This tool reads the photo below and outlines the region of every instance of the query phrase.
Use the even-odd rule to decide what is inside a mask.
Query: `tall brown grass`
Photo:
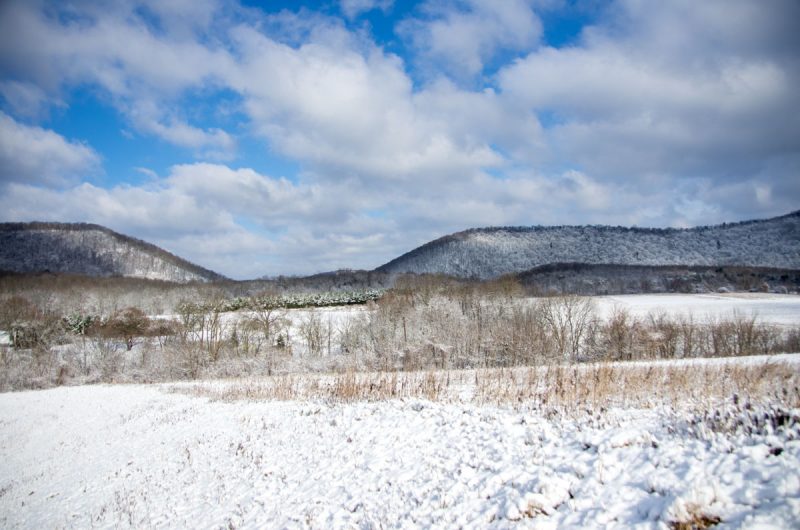
[[[334,403],[418,399],[451,402],[464,402],[565,411],[605,409],[611,407],[699,407],[731,398],[778,402],[788,407],[800,407],[800,372],[791,361],[759,360],[755,362],[718,361],[714,362],[684,362],[553,364],[538,367],[440,371],[377,372],[287,375],[231,381],[201,382],[168,386],[169,391],[202,396],[224,401],[241,400],[308,400]]]

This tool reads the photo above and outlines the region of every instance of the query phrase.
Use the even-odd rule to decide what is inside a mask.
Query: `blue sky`
[[[0,221],[48,220],[94,222],[152,242],[204,266],[235,278],[311,273],[340,268],[373,268],[420,244],[453,231],[487,225],[596,224],[682,227],[779,215],[800,208],[800,60],[800,4],[793,0],[729,0],[644,2],[640,0],[585,1],[545,0],[452,1],[332,0],[321,2],[193,0],[73,1],[8,0],[0,4]]]

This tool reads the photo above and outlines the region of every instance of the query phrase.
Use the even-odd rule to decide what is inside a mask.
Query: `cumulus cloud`
[[[0,94],[6,105],[15,115],[31,119],[37,119],[49,116],[49,109],[54,106],[62,108],[66,106],[62,100],[48,96],[48,94],[37,85],[30,83],[8,80],[10,81],[0,81]]]
[[[147,169],[149,180],[145,185],[118,185],[109,189],[86,183],[60,190],[46,188],[28,183],[11,184],[7,187],[5,200],[6,214],[15,218],[32,218],[88,220],[102,224],[125,227],[138,233],[163,229],[175,232],[224,232],[235,226],[237,217],[259,224],[268,229],[286,226],[299,218],[310,224],[331,222],[330,213],[341,214],[341,210],[330,208],[335,204],[341,204],[344,198],[335,197],[335,192],[344,191],[334,186],[321,191],[319,187],[293,183],[284,178],[272,178],[248,168],[234,169],[224,165],[207,163],[174,165],[166,177],[161,178]],[[48,205],[60,203],[55,210]]]
[[[332,183],[325,187],[295,184],[284,178],[272,178],[248,168],[235,169],[219,164],[198,163],[173,166],[166,177],[160,178],[148,169],[149,182],[141,186],[122,185],[106,188],[86,183],[58,189],[30,183],[10,182],[4,186],[0,204],[5,220],[22,221],[43,220],[97,223],[151,241],[192,260],[237,278],[255,277],[277,270],[291,269],[306,273],[317,272],[331,266],[354,266],[347,259],[363,260],[364,245],[381,238],[375,233],[376,223],[365,218],[364,211],[369,207],[362,198],[348,193],[348,186]],[[366,251],[368,256],[375,260],[375,251]]]
[[[223,47],[210,43],[202,43],[202,31],[187,33],[170,30],[175,20],[191,20],[190,9],[182,18],[157,16],[171,10],[164,8],[149,12],[155,19],[155,24],[146,16],[148,12],[140,2],[117,2],[101,5],[93,2],[49,3],[44,7],[35,2],[9,2],[3,14],[3,44],[12,45],[2,56],[3,63],[14,73],[30,74],[41,86],[52,87],[73,82],[95,82],[115,95],[134,97],[137,92],[155,92],[161,97],[172,96],[187,88],[209,82],[217,72],[224,72],[231,59]]]
[[[168,109],[182,91],[211,83],[232,89],[242,96],[242,110],[248,115],[253,130],[268,140],[272,149],[303,162],[320,178],[351,178],[380,186],[382,181],[428,180],[432,174],[453,179],[482,167],[503,165],[504,156],[491,145],[516,150],[525,139],[536,135],[536,119],[531,113],[525,120],[511,119],[519,111],[490,93],[468,93],[442,82],[429,91],[415,92],[402,60],[351,34],[333,20],[317,19],[300,46],[291,45],[246,23],[229,27],[230,49],[206,46],[194,39],[155,32],[129,9],[118,7],[106,15],[82,5],[88,13],[81,24],[61,24],[32,9],[17,8],[21,25],[28,27],[27,37],[18,36],[36,58],[28,68],[36,75],[40,62],[62,82],[89,79],[106,89],[136,130],[193,150],[201,158],[229,161],[236,147],[235,137],[220,128],[203,128],[192,125]],[[283,12],[278,18],[284,27],[301,26],[303,17]],[[46,50],[34,43],[30,35],[49,34]],[[487,125],[490,134],[478,132]]]
[[[197,201],[195,197],[167,188],[152,187],[118,186],[108,189],[86,183],[60,190],[45,188],[28,184],[12,183],[6,187],[2,202],[7,218],[15,220],[63,220],[93,222],[111,227],[117,227],[124,232],[165,237],[179,233],[206,231],[216,233],[232,228],[235,224],[229,212],[217,210]]]
[[[800,193],[800,125],[795,87],[800,79],[797,2],[777,0],[770,10],[753,1],[664,2],[657,5],[630,0],[611,1],[569,47],[545,46],[537,2],[426,1],[396,28],[407,44],[403,57],[332,16],[306,11],[268,14],[230,2],[160,2],[144,0],[110,4],[10,2],[0,4],[0,89],[8,114],[0,114],[3,189],[0,206],[7,219],[88,220],[162,244],[172,251],[238,278],[278,272],[304,273],[343,267],[373,267],[438,235],[475,226],[596,223],[683,226],[773,215],[794,209]],[[71,180],[97,168],[101,156],[87,145],[22,120],[46,117],[47,106],[69,103],[69,89],[88,85],[122,114],[131,130],[186,149],[203,163],[177,157],[163,177],[148,171],[146,184],[101,186]],[[258,163],[236,159],[240,145],[254,143],[300,167],[283,179],[255,169]],[[353,19],[373,8],[391,11],[388,0],[341,0],[340,13]]]
[[[459,76],[473,76],[481,73],[487,63],[501,50],[519,51],[528,49],[537,43],[542,33],[542,23],[526,0],[510,0],[499,2],[487,2],[479,0],[460,0],[452,2],[427,2],[422,9],[424,16],[405,21],[398,30],[408,39],[424,61],[430,61],[431,66],[443,68],[450,73]]]
[[[173,166],[165,185],[181,193],[193,196],[223,211],[235,211],[240,215],[247,216],[264,226],[286,226],[301,218],[307,223],[335,221],[335,216],[346,217],[346,213],[357,204],[358,197],[344,195],[346,189],[338,184],[332,185],[323,190],[317,185],[294,184],[285,178],[270,178],[249,168],[232,169],[224,165],[203,163]]]
[[[6,114],[0,111],[0,182],[31,182],[56,186],[62,185],[71,179],[85,176],[97,170],[101,157],[91,148],[81,143],[70,141],[51,130],[18,122]]]
[[[210,153],[218,158],[230,155],[235,142],[227,132],[215,128],[204,130],[186,123],[165,108],[174,107],[185,91],[215,85],[215,75],[224,76],[232,60],[226,49],[201,43],[202,34],[197,30],[209,23],[216,7],[216,2],[195,2],[182,17],[176,3],[166,7],[157,2],[97,4],[90,2],[62,4],[45,4],[41,2],[6,2],[0,9],[0,66],[8,74],[40,87],[41,91],[53,97],[74,85],[90,83],[102,88],[119,111],[128,117],[134,127],[143,132],[153,134],[173,144],[196,149],[199,154]],[[146,15],[154,17],[159,26],[150,24]]]
[[[800,78],[797,61],[784,53],[788,40],[786,19],[799,12],[796,3],[778,2],[780,9],[766,10],[751,2],[704,2],[702,6],[683,2],[669,2],[645,8],[640,2],[624,1],[614,5],[607,20],[585,30],[580,45],[561,49],[544,47],[500,71],[498,79],[503,94],[555,119],[547,135],[567,159],[600,178],[631,179],[661,174],[676,178],[699,176],[721,179],[751,177],[768,158],[797,152],[800,147],[800,124],[788,110],[797,108],[798,99],[793,88]]]
[[[169,113],[161,110],[151,101],[144,101],[140,100],[129,107],[128,113],[132,122],[139,131],[152,134],[174,145],[190,148],[199,156],[203,158],[219,160],[227,160],[233,158],[236,147],[236,142],[235,138],[222,129],[214,128],[203,129],[190,125],[178,118],[169,115]]]
[[[405,181],[439,175],[462,173],[476,167],[496,165],[502,159],[481,134],[450,134],[453,128],[449,115],[430,105],[425,93],[415,93],[399,58],[370,45],[366,50],[340,27],[332,27],[326,32],[319,32],[315,39],[297,48],[277,42],[250,28],[238,28],[233,34],[242,58],[239,74],[230,80],[232,86],[244,96],[244,107],[253,120],[258,133],[269,139],[270,144],[289,156],[302,160],[319,170],[318,174],[360,178],[378,185],[380,180]],[[495,102],[483,105],[489,112],[502,113],[501,105]],[[476,94],[474,100],[492,97]]]
[[[272,265],[265,260],[251,259],[234,266],[216,253],[223,252],[237,256],[237,260],[242,260],[244,256],[254,257],[270,250],[268,240],[238,225],[230,211],[220,209],[178,189],[160,185],[143,187],[119,186],[107,189],[85,183],[69,188],[57,190],[28,184],[12,183],[6,186],[0,200],[0,207],[5,213],[5,219],[15,221],[43,220],[98,223],[123,233],[146,239],[196,263],[241,278],[258,276],[268,269],[262,268],[259,275],[255,269]]]

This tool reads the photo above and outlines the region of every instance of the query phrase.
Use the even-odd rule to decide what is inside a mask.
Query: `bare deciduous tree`
[[[593,301],[589,298],[569,295],[561,297],[548,297],[540,300],[539,305],[546,330],[553,339],[556,354],[565,361],[573,361],[578,360],[582,351],[582,343],[590,327],[595,321]]]

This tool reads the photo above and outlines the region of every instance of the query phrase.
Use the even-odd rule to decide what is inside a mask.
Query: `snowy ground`
[[[690,317],[698,323],[741,316],[755,316],[760,323],[784,326],[800,326],[800,295],[792,295],[757,293],[729,293],[723,294],[661,294],[602,296],[593,297],[597,316],[604,319],[608,318],[616,308],[625,310],[638,319],[645,319],[651,314],[663,314],[673,317]],[[324,335],[342,330],[354,319],[365,317],[370,312],[367,305],[351,305],[303,309],[289,309],[276,311],[285,319],[289,336],[300,337],[302,327],[312,317],[316,318]],[[244,319],[254,317],[254,313],[245,310],[221,314],[222,327],[227,330]],[[179,319],[176,314],[162,314],[151,316],[156,319]],[[294,341],[294,348],[301,347],[301,341]],[[530,298],[531,303],[538,299]],[[0,341],[4,340],[0,333]]]
[[[80,386],[0,395],[0,528],[114,527],[289,528],[669,528],[672,523],[699,518],[720,522],[719,528],[797,528],[800,521],[800,411],[793,411],[795,425],[774,431],[769,425],[753,433],[716,433],[690,421],[691,413],[666,409],[614,409],[600,413],[550,416],[531,410],[412,399],[366,403],[216,401],[163,391],[159,386]]]
[[[800,296],[792,295],[757,293],[727,293],[725,294],[665,294],[600,296],[594,298],[600,316],[608,317],[615,307],[626,310],[638,318],[644,318],[653,313],[664,313],[670,316],[691,316],[697,321],[702,322],[710,319],[729,318],[735,313],[744,316],[755,315],[760,322],[789,326],[800,326]]]
[[[746,413],[728,403],[716,432],[708,421],[695,422],[702,407],[673,408],[663,404],[648,409],[633,405],[601,411],[552,414],[520,405],[497,406],[458,399],[423,400],[415,398],[341,404],[313,398],[300,401],[216,401],[166,390],[187,387],[237,385],[236,381],[156,386],[127,385],[66,387],[41,391],[0,394],[0,528],[120,527],[283,528],[664,528],[692,520],[719,521],[718,528],[800,528],[800,410],[790,410],[778,429],[769,422],[750,430],[753,417],[763,418],[762,409]],[[760,321],[785,325],[800,325],[800,298],[796,295],[728,294],[724,295],[660,295],[597,297],[598,315],[607,316],[617,304],[640,318],[654,311],[692,315],[698,320],[742,314],[757,314]],[[322,309],[322,324],[337,327],[367,310],[362,307]],[[691,368],[692,363],[749,365],[763,361],[758,358],[676,362]],[[799,356],[771,356],[767,363],[783,363],[797,375]],[[293,334],[310,314],[308,310],[290,310]],[[457,396],[475,394],[455,385]],[[460,382],[478,381],[473,372]]]
[[[691,317],[697,322],[730,318],[735,315],[748,316],[755,316],[759,322],[784,326],[800,326],[800,295],[769,294],[765,293],[725,293],[723,294],[660,294],[601,296],[593,297],[598,317],[607,319],[615,308],[627,310],[631,315],[642,319],[651,314],[663,313],[673,317]],[[297,335],[301,324],[312,313],[318,314],[324,328],[330,322],[333,329],[341,327],[347,320],[364,315],[367,310],[365,306],[345,306],[312,309],[294,309],[286,311],[286,315],[291,323],[291,334]],[[234,320],[248,314],[245,312],[230,314],[227,318]]]

